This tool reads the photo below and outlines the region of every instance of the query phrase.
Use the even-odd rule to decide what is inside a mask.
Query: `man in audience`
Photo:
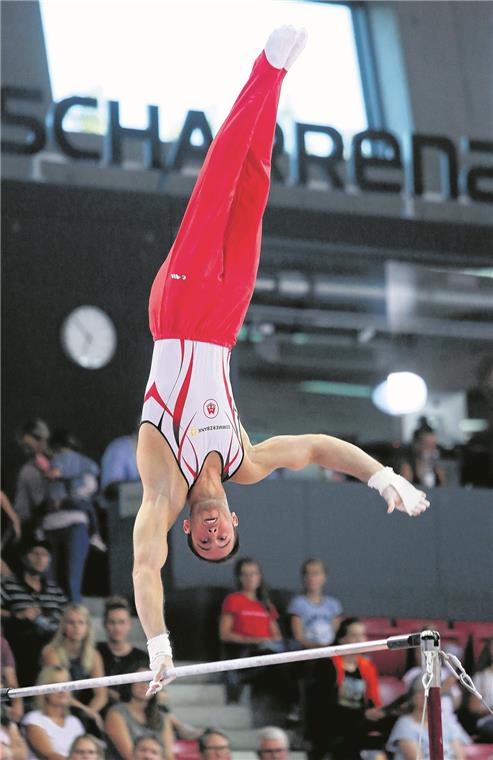
[[[261,760],[287,760],[289,753],[289,741],[288,736],[285,731],[277,727],[272,726],[268,726],[261,729],[258,733],[258,739],[257,754]]]
[[[165,756],[165,751],[163,746],[156,737],[155,735],[149,735],[143,734],[135,739],[132,760],[164,760]]]
[[[24,424],[20,429],[17,435],[17,441],[28,459],[18,472],[14,502],[15,510],[21,522],[23,536],[27,536],[36,528],[40,518],[37,512],[47,497],[48,481],[44,474],[50,466],[48,457],[50,453],[49,444],[50,431],[48,426],[42,419],[34,419]]]
[[[67,600],[62,591],[54,582],[48,580],[47,575],[51,559],[50,547],[47,542],[33,538],[22,545],[20,553],[23,568],[21,573],[3,578],[1,585],[2,621],[5,627],[5,635],[12,648],[17,667],[17,674],[20,686],[33,685],[39,670],[39,656],[44,645],[50,641],[57,627]]]
[[[222,732],[215,729],[210,728],[205,730],[199,740],[199,749],[202,760],[231,760],[231,750],[228,737]]]
[[[98,643],[97,648],[102,656],[105,675],[115,675],[136,672],[139,668],[147,666],[147,657],[144,651],[133,646],[127,641],[132,627],[129,605],[125,598],[115,596],[108,599],[105,604],[104,619],[104,625],[108,641]],[[106,709],[120,699],[120,691],[117,686],[109,690],[109,701]]]

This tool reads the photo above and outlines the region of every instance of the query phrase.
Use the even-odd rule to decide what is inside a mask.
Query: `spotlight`
[[[410,372],[395,372],[388,375],[387,379],[376,387],[372,394],[372,398],[373,402],[378,409],[383,412],[392,415],[402,415],[416,412],[420,410],[425,406],[428,393],[425,381],[417,374]]]

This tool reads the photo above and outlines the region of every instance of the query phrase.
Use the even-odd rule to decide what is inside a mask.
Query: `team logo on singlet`
[[[205,416],[211,419],[216,417],[219,409],[218,404],[214,399],[208,399],[204,404],[203,409]]]

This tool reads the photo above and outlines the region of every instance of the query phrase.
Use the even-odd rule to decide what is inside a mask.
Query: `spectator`
[[[43,695],[36,698],[36,709],[26,714],[23,721],[28,742],[31,749],[29,760],[36,760],[41,757],[51,760],[61,760],[68,757],[71,745],[76,737],[84,733],[84,727],[78,718],[70,714],[69,709],[71,699],[69,692],[63,691],[55,693]],[[37,681],[38,685],[62,682],[69,680],[69,673],[65,668],[58,666],[49,666],[42,669]]]
[[[439,486],[445,486],[447,482],[445,471],[437,464],[440,455],[436,433],[423,416],[417,429],[414,433],[409,458],[400,462],[399,469],[400,474],[415,485],[427,489]]]
[[[234,571],[237,584],[239,590],[226,596],[223,603],[219,626],[220,639],[223,643],[226,658],[245,657],[261,653],[285,650],[281,633],[277,620],[279,616],[269,597],[267,589],[264,583],[259,563],[252,558],[243,558],[236,562]],[[241,677],[238,671],[227,671],[225,675],[228,702],[238,702],[241,691]]]
[[[71,680],[100,677],[104,675],[102,659],[93,642],[92,626],[88,610],[81,605],[71,603],[65,610],[54,638],[42,651],[42,664],[63,667],[69,671]],[[108,697],[106,687],[100,687],[93,690],[84,690],[80,692],[75,692],[70,704],[76,708],[80,718],[91,732],[97,733],[103,729],[103,723],[99,713],[106,704]]]
[[[98,464],[88,457],[80,453],[80,445],[74,436],[67,431],[59,429],[54,431],[50,439],[53,455],[51,461],[51,469],[47,475],[51,481],[48,490],[48,500],[58,509],[63,508],[72,509],[76,508],[86,512],[88,519],[88,527],[91,544],[100,551],[106,551],[107,548],[100,535],[97,516],[92,499],[98,489],[98,482],[99,468]]]
[[[493,710],[493,637],[490,637],[486,642],[478,660],[478,666],[473,680],[477,689],[482,696],[484,701],[489,708]],[[484,703],[475,696],[471,695],[468,702],[468,711],[472,716],[475,723],[475,729],[480,739],[493,741],[493,717],[486,707]]]
[[[391,732],[386,747],[388,751],[393,753],[393,760],[413,760],[417,756],[419,739],[421,732],[421,756],[423,760],[429,760],[430,756],[429,752],[428,735],[426,727],[426,716],[424,730],[420,732],[424,701],[424,691],[420,675],[413,682],[410,692],[410,714],[399,717]],[[462,740],[456,731],[456,727],[451,725],[442,712],[442,727],[444,756],[445,760],[464,760],[465,756]]]
[[[123,687],[121,701],[110,708],[106,715],[105,724],[105,731],[109,741],[107,756],[108,760],[132,760],[135,740],[141,735],[151,733],[164,746],[166,760],[173,760],[172,750],[173,738],[171,723],[159,708],[156,695],[147,697],[148,683],[143,682],[133,684],[128,684]],[[139,668],[142,672],[147,671],[148,667]]]
[[[9,709],[5,709],[1,711],[0,720],[0,757],[3,760],[27,760],[29,753],[27,745],[19,730],[17,723],[11,716]],[[0,685],[3,687],[7,685],[3,680]]]
[[[261,760],[287,760],[289,753],[289,739],[287,733],[281,729],[273,726],[267,726],[258,731],[258,743],[257,754]]]
[[[230,743],[228,737],[222,732],[212,728],[205,730],[199,739],[199,749],[202,760],[231,760],[231,752]]]
[[[136,738],[134,745],[134,751],[132,756],[132,760],[165,760],[165,751],[163,746],[159,740],[153,735],[144,734]]]
[[[303,563],[301,570],[304,591],[302,595],[295,596],[289,603],[288,612],[291,616],[291,626],[294,639],[302,648],[311,648],[330,645],[334,639],[335,632],[341,620],[342,606],[338,599],[323,594],[323,590],[327,580],[327,576],[324,564],[320,559],[310,558]]]
[[[50,453],[49,444],[50,431],[47,424],[42,420],[38,418],[24,424],[18,434],[17,439],[27,459],[26,463],[22,466],[18,474],[14,502],[14,508],[21,522],[22,533],[27,537],[38,528],[42,511],[42,507],[46,500],[48,483],[43,473],[49,465],[49,458]]]
[[[365,746],[368,732],[374,728],[377,722],[385,717],[384,713],[380,710],[381,702],[376,668],[370,660],[358,655],[339,655],[315,662],[313,680],[308,690],[305,726],[305,732],[312,745],[311,758],[320,758],[329,752],[335,760],[359,760],[360,752]],[[357,643],[367,640],[365,626],[355,617],[342,620],[336,635],[335,644]]]
[[[23,568],[21,574],[4,578],[1,584],[2,618],[5,628],[5,635],[12,648],[17,667],[17,675],[21,686],[33,685],[39,671],[39,659],[42,648],[52,637],[58,626],[66,601],[64,594],[58,586],[47,578],[51,557],[51,548],[47,542],[33,538],[24,542],[20,550],[20,555]]]
[[[119,482],[139,481],[140,477],[138,472],[136,460],[137,434],[137,430],[131,434],[116,438],[108,445],[103,454],[101,465],[101,488],[105,496],[111,499],[115,498],[117,490],[116,487]]]
[[[15,666],[15,662],[12,651],[8,642],[2,635],[0,639],[1,643],[0,671],[2,682],[2,686],[6,688],[17,688],[19,685]],[[16,723],[20,721],[23,715],[23,702],[22,698],[16,698],[11,700],[10,705],[6,708],[6,713],[10,719]]]
[[[127,641],[132,627],[129,605],[126,599],[114,596],[108,599],[105,604],[104,619],[104,625],[108,641],[97,644],[97,648],[102,658],[105,674],[110,676],[134,672],[140,667],[147,665],[148,657],[144,651],[133,646]],[[121,688],[115,687],[109,690],[109,703],[106,709],[119,700],[121,695]]]
[[[95,737],[90,734],[82,734],[75,739],[70,749],[69,756],[69,760],[83,760],[86,758],[89,760],[104,760],[103,750],[100,743]]]

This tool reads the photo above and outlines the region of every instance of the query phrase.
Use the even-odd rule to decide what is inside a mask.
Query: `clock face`
[[[117,341],[116,330],[112,320],[103,310],[98,307],[89,305],[83,305],[72,311],[63,322],[61,329],[61,339],[62,345],[68,357],[80,366],[87,369],[98,369],[106,365],[111,359],[115,353]]]

